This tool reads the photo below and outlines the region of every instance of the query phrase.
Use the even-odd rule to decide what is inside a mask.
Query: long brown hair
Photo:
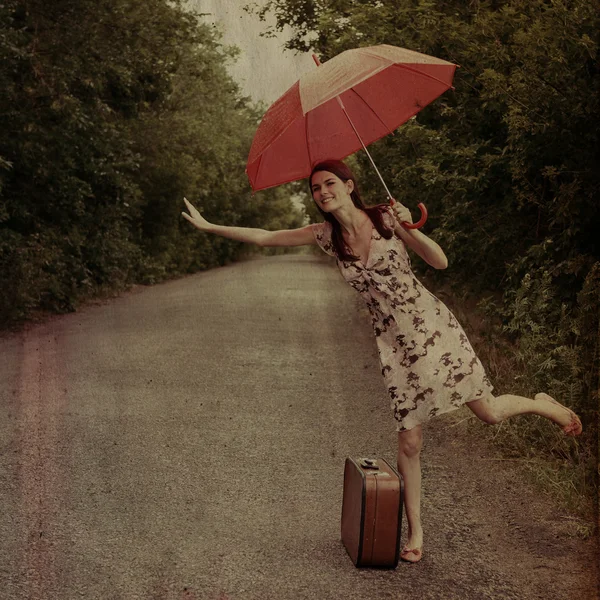
[[[384,204],[377,205],[370,207],[365,206],[360,196],[356,179],[351,170],[342,161],[336,160],[328,160],[319,163],[314,166],[309,177],[309,186],[312,194],[312,177],[317,172],[324,171],[331,172],[344,182],[350,180],[354,183],[354,188],[350,195],[355,207],[365,212],[372,222],[379,234],[386,239],[390,239],[393,235],[393,229],[384,223],[383,219],[383,215],[388,205]],[[349,261],[356,261],[360,258],[352,254],[342,235],[341,225],[333,215],[325,212],[317,205],[318,210],[320,211],[324,219],[332,225],[332,241],[336,254],[340,260]]]

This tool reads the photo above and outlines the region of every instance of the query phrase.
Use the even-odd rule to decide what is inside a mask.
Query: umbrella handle
[[[427,209],[423,203],[420,203],[416,206],[420,209],[421,217],[417,223],[401,222],[402,226],[407,229],[418,229],[422,227],[425,223],[427,221],[428,215]],[[390,200],[390,205],[394,205],[395,201],[392,197]]]
[[[418,229],[422,227],[425,223],[427,221],[428,215],[427,209],[423,203],[420,203],[417,205],[420,210],[421,216],[418,222],[413,224],[406,222],[401,223],[405,228],[410,229]]]

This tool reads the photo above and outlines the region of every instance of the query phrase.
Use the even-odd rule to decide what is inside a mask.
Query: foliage
[[[284,226],[298,222],[284,191],[272,192],[251,199],[243,168],[258,114],[227,74],[223,63],[235,57],[235,50],[222,47],[215,32],[181,7],[179,0],[56,0],[50,3],[39,0],[0,0],[0,259],[0,279],[7,283],[0,293],[0,322],[7,324],[26,317],[35,309],[58,311],[73,310],[81,300],[109,290],[118,290],[135,281],[150,282],[235,259],[240,244],[199,234],[180,218],[183,194],[198,202],[210,218],[240,225]]]

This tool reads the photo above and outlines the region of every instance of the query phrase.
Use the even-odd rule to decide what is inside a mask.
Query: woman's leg
[[[419,425],[412,429],[398,433],[398,450],[397,461],[398,469],[404,480],[404,504],[408,525],[408,538],[405,549],[421,549],[423,544],[423,533],[420,515],[421,481],[420,453],[422,446],[422,427]],[[414,563],[421,558],[420,553],[411,553],[401,557]]]
[[[483,421],[490,424],[496,424],[512,416],[523,414],[536,414],[549,419],[561,426],[567,435],[578,435],[581,431],[581,423],[573,411],[562,405],[543,392],[535,395],[534,399],[507,394],[496,397],[491,397],[469,402],[466,405]]]

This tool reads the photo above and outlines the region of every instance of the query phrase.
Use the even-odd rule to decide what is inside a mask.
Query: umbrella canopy
[[[252,144],[246,169],[252,188],[256,191],[307,177],[316,163],[328,159],[342,159],[363,147],[357,133],[367,145],[390,133],[451,87],[456,65],[424,54],[388,45],[379,45],[345,51],[304,75],[268,109],[259,125]]]

